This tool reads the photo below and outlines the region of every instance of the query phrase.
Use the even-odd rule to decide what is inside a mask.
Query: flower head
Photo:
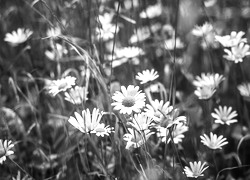
[[[120,48],[122,49],[117,49],[116,52],[117,58],[133,58],[144,54],[144,52],[141,48],[130,46],[131,47]]]
[[[236,111],[232,111],[232,107],[228,107],[224,106],[225,107],[219,106],[219,107],[217,110],[215,107],[214,111],[216,112],[211,113],[212,117],[215,118],[215,123],[230,125],[231,124],[237,122],[237,119],[233,119],[237,116],[237,112]]]
[[[200,176],[204,176],[204,174],[202,174],[208,167],[209,166],[205,167],[206,163],[204,162],[202,165],[200,160],[199,162],[194,161],[196,162],[191,163],[193,162],[188,163],[190,164],[190,168],[187,166],[185,166],[184,170],[186,175],[188,176],[186,177],[198,178]]]
[[[225,79],[223,75],[219,75],[218,73],[212,74],[214,73],[210,73],[204,74],[206,73],[201,73],[201,76],[196,76],[196,78],[193,82],[193,84],[197,87],[202,87],[207,86],[211,87],[218,88],[219,84]]]
[[[239,85],[238,84],[237,88],[239,91],[241,95],[242,96],[246,98],[250,98],[250,83],[243,83]]]
[[[51,50],[47,50],[45,51],[45,55],[48,59],[53,60],[58,60],[58,59],[60,60],[63,56],[64,55],[68,53],[67,49],[63,46],[61,44],[55,43],[55,45],[51,46]]]
[[[216,91],[217,90],[213,87],[209,86],[205,86],[201,87],[197,87],[197,88],[194,92],[194,93],[199,99],[206,100],[211,98]]]
[[[4,140],[4,142],[1,138],[0,140],[0,164],[2,164],[6,159],[6,157],[11,155],[15,153],[13,152],[15,151],[11,150],[14,146],[14,145],[11,140]]]
[[[132,122],[128,122],[129,126],[130,125],[138,131],[141,131],[148,130],[152,124],[153,119],[149,117],[148,117],[146,113],[138,113],[140,114],[135,114],[132,119]]]
[[[175,38],[177,39],[173,38],[165,40],[165,44],[164,44],[166,49],[169,50],[174,50],[174,48],[179,49],[180,49],[184,48],[184,44],[179,37]]]
[[[213,31],[213,27],[212,24],[211,24],[207,22],[205,23],[201,26],[194,26],[196,27],[192,30],[192,34],[199,37],[203,37],[212,32]]]
[[[146,143],[147,139],[153,134],[155,133],[148,130],[147,130],[139,132],[138,131],[134,129],[128,128],[129,133],[124,134],[123,138],[126,142],[127,140],[126,149],[135,148],[137,148]]]
[[[101,136],[108,135],[111,131],[112,129],[108,126],[104,127],[106,126],[102,123],[100,123],[103,113],[98,111],[100,110],[96,108],[94,108],[91,114],[89,109],[83,110],[81,116],[79,113],[75,112],[75,117],[71,116],[70,117],[68,121],[72,125],[83,133],[93,133],[97,135],[97,136]]]
[[[161,5],[157,3],[156,5],[148,6],[146,10],[140,13],[140,17],[143,18],[147,18],[151,19],[159,16],[162,14],[162,7]]]
[[[173,139],[174,143],[177,144],[181,142],[183,141],[181,140],[185,137],[183,133],[188,131],[188,126],[184,125],[186,124],[181,123],[177,124],[172,130],[172,134],[171,132]],[[166,142],[166,139],[169,135],[170,130],[166,128],[162,127],[159,127],[158,129],[158,133],[157,135],[162,138],[162,142]],[[168,138],[167,143],[169,143],[171,139],[172,138]]]
[[[7,33],[5,36],[4,41],[8,42],[10,45],[15,46],[19,45],[20,44],[25,42],[33,33],[31,30],[22,28],[18,28],[17,31],[12,31],[12,33]]]
[[[224,49],[224,52],[228,54],[222,56],[226,59],[230,61],[234,61],[235,63],[242,62],[243,62],[243,58],[246,56],[250,55],[250,46],[248,44],[240,43],[239,45],[231,47],[231,50],[227,49]]]
[[[61,35],[61,29],[59,27],[55,27],[55,28],[48,29],[47,32],[47,36],[50,37],[55,38]]]
[[[210,133],[210,138],[205,134],[202,136],[200,136],[201,140],[202,143],[206,146],[211,149],[222,149],[222,145],[223,146],[227,144],[228,144],[227,140],[225,137],[224,139],[222,135],[218,137],[217,136],[217,135],[212,133],[211,131]]]
[[[82,103],[85,100],[87,100],[87,93],[89,92],[86,92],[86,88],[84,87],[75,86],[75,87],[70,89],[69,92],[65,92],[65,100],[66,100],[72,103],[73,104],[78,104],[78,105]]]
[[[232,31],[230,35],[222,36],[220,36],[216,35],[215,37],[216,41],[217,41],[222,44],[223,47],[230,47],[237,46],[241,43],[246,43],[247,41],[247,39],[246,38],[242,38],[242,37],[245,33],[241,31],[237,33],[238,32]]]
[[[157,98],[156,100],[152,101],[151,104],[152,105],[146,104],[146,108],[145,110],[148,115],[148,116],[152,117],[154,121],[159,122],[164,119],[164,115],[161,113],[165,113],[163,114],[167,115],[173,110],[173,106],[170,106],[170,102],[168,100],[165,104],[162,99],[160,102]]]
[[[120,113],[123,114],[131,114],[134,110],[134,112],[139,113],[144,106],[145,104],[145,94],[140,92],[138,86],[129,85],[126,90],[125,86],[121,86],[121,91],[123,92],[116,91],[112,98],[115,102],[114,102],[110,105],[114,106],[114,110],[120,110]]]
[[[52,93],[52,96],[54,96],[58,94],[59,92],[63,92],[75,85],[76,78],[71,76],[67,76],[67,77],[57,80],[55,80],[49,81],[49,82],[46,86],[46,88],[51,95]]]
[[[158,72],[153,69],[151,71],[147,69],[147,70],[142,71],[142,73],[140,72],[136,75],[136,79],[142,82],[139,83],[142,84],[143,84],[153,81],[159,77]]]

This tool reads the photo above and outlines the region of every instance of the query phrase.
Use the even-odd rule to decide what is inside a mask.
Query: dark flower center
[[[129,97],[125,97],[122,102],[122,105],[126,107],[132,107],[135,103],[135,98],[131,96],[127,96]]]

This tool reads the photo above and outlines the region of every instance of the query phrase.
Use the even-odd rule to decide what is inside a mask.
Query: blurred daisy
[[[112,98],[115,102],[114,102],[110,105],[114,106],[114,110],[120,110],[120,113],[123,114],[131,114],[134,110],[134,112],[139,113],[144,106],[145,104],[145,94],[140,92],[139,90],[139,86],[128,85],[127,89],[123,86],[121,86],[121,91],[123,92],[116,91]]]
[[[22,28],[18,28],[17,31],[12,31],[12,33],[7,33],[5,36],[4,41],[8,42],[10,45],[15,46],[19,45],[19,44],[23,43],[28,40],[28,38],[34,33],[31,30]]]
[[[135,47],[131,46],[133,47],[127,47],[119,49],[116,50],[116,52],[117,58],[133,58],[144,54],[144,52],[141,48]]]
[[[238,32],[238,33],[234,31],[232,31],[230,35],[223,36],[219,36],[217,34],[215,37],[216,41],[217,41],[224,47],[230,47],[237,46],[241,43],[246,43],[247,41],[247,39],[241,37],[245,35],[246,34],[242,31]]]
[[[151,127],[153,119],[149,117],[144,113],[138,113],[140,114],[135,114],[132,119],[132,121],[127,123],[129,125],[130,125],[138,131],[142,131],[147,130]]]
[[[61,35],[61,29],[58,27],[54,27],[56,28],[52,28],[48,29],[46,35],[47,33],[47,37],[55,38]]]
[[[175,42],[175,38],[170,38],[172,39],[165,40],[165,44],[163,45],[165,45],[165,49],[170,50],[174,50],[174,49],[176,45],[176,49],[180,49],[184,48],[184,44],[181,40],[181,39],[177,37]]]
[[[250,97],[250,83],[243,83],[239,85],[238,84],[237,88],[239,91],[241,95],[242,96],[248,98]]]
[[[158,78],[159,77],[158,72],[153,69],[151,71],[147,69],[147,70],[142,71],[142,73],[140,72],[136,75],[136,79],[142,82],[139,83],[141,84],[145,84],[149,82],[151,82]]]
[[[65,100],[66,100],[72,103],[73,104],[78,104],[78,105],[82,104],[83,101],[87,100],[87,93],[89,92],[87,92],[85,87],[75,86],[76,87],[72,88],[67,92],[65,92]]]
[[[191,163],[193,162],[188,163],[190,164],[190,168],[187,166],[185,166],[184,170],[186,175],[188,176],[186,177],[197,178],[201,176],[204,176],[204,174],[202,174],[208,167],[209,166],[205,167],[206,163],[204,162],[202,165],[200,160],[199,162],[194,161],[196,162]]]
[[[131,43],[141,42],[147,39],[151,36],[151,34],[149,30],[149,28],[139,28],[131,37],[129,41]]]
[[[100,110],[96,108],[94,108],[91,114],[89,109],[83,110],[81,116],[79,113],[75,112],[75,117],[71,116],[70,117],[68,121],[68,122],[83,133],[93,133],[99,136],[109,135],[110,131],[111,133],[111,128],[108,126],[104,127],[106,126],[102,123],[100,123],[103,113],[98,111]]]
[[[215,118],[215,123],[230,125],[231,124],[237,122],[237,119],[233,119],[237,116],[237,112],[236,111],[232,111],[232,107],[228,107],[224,106],[225,107],[219,106],[218,110],[216,107],[214,110],[216,112],[211,113],[212,117]]]
[[[183,141],[181,140],[185,137],[183,133],[187,132],[188,130],[188,126],[184,125],[186,124],[180,123],[178,124],[172,129],[172,134],[171,132],[173,139],[174,143],[177,144]],[[170,130],[166,128],[162,127],[159,127],[158,130],[157,136],[158,135],[160,138],[161,136],[162,142],[166,142],[166,138],[168,137],[167,143],[168,143],[172,140],[171,139],[169,135]]]
[[[217,2],[217,0],[204,0],[204,3],[205,7],[210,7],[216,4]]]
[[[4,140],[0,139],[0,164],[2,164],[6,159],[6,157],[11,155],[15,153],[13,152],[15,151],[11,150],[14,146],[14,145],[11,140]]]
[[[67,76],[67,77],[57,80],[49,80],[45,88],[48,90],[49,94],[51,94],[53,96],[57,95],[59,92],[63,92],[75,85],[76,78],[71,76]]]
[[[54,44],[56,45],[52,45],[52,49],[51,50],[47,50],[45,51],[45,55],[48,59],[52,60],[61,59],[63,56],[64,55],[68,53],[67,49],[60,44],[56,43]]]
[[[207,22],[205,23],[201,26],[194,26],[196,27],[192,30],[192,34],[199,37],[203,37],[212,32],[213,31],[213,27],[212,24],[211,24]]]
[[[201,88],[205,86],[210,87],[217,88],[221,82],[225,79],[223,75],[219,75],[217,72],[216,74],[210,73],[204,74],[206,73],[201,73],[201,76],[196,76],[196,78],[193,82],[193,83],[196,87],[200,87]]]
[[[228,49],[224,49],[224,52],[228,54],[222,56],[226,59],[230,61],[234,61],[235,63],[242,62],[244,57],[250,55],[250,46],[247,44],[241,43],[237,46],[235,46],[231,47],[231,50]]]
[[[127,142],[126,147],[126,149],[135,148],[137,148],[141,146],[146,143],[146,142],[151,135],[155,133],[150,131],[151,130],[147,130],[140,132],[139,132],[133,129],[129,128],[128,129],[128,133],[124,134],[123,139]]]
[[[170,113],[167,114],[163,114],[165,115],[163,117],[165,118],[161,119],[161,121],[156,125],[168,128],[172,127],[173,125],[177,125],[181,123],[185,124],[187,120],[186,117],[187,116],[179,116],[179,110],[177,109],[172,110]]]
[[[162,5],[157,3],[156,5],[148,6],[146,10],[140,13],[140,17],[143,18],[147,18],[151,19],[159,16],[162,14]]]
[[[205,134],[202,136],[200,136],[201,140],[202,143],[206,146],[211,149],[222,149],[222,146],[226,145],[227,144],[228,144],[227,140],[225,137],[224,139],[222,135],[218,137],[217,136],[217,135],[212,133],[211,131],[210,133],[210,138]]]
[[[165,104],[162,99],[160,102],[157,98],[156,100],[152,101],[151,104],[150,106],[150,104],[146,104],[146,108],[145,111],[148,115],[148,116],[152,117],[154,121],[159,122],[160,122],[165,118],[163,114],[162,114],[163,112],[166,116],[167,115],[174,109],[172,108],[174,107],[170,106],[170,102],[168,100]]]
[[[217,90],[213,87],[209,86],[205,86],[201,87],[197,87],[197,88],[194,92],[194,93],[199,99],[206,100],[211,98],[216,91]]]

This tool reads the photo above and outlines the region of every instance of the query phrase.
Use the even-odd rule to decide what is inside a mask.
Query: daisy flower
[[[213,27],[212,24],[211,24],[207,22],[205,23],[201,26],[194,26],[196,27],[192,30],[192,34],[199,37],[203,37],[212,32],[213,31]]]
[[[1,138],[0,140],[0,164],[2,164],[6,159],[6,157],[11,155],[15,153],[13,152],[15,151],[11,150],[14,146],[14,145],[11,140],[4,140],[4,142]]]
[[[117,58],[133,58],[144,54],[144,52],[141,48],[132,46],[128,47],[122,48],[121,49],[117,49],[116,52]]]
[[[76,78],[71,76],[67,76],[67,77],[57,80],[53,80],[51,81],[50,79],[45,88],[48,90],[49,94],[51,94],[53,96],[57,95],[59,92],[63,92],[75,85]]]
[[[211,149],[222,149],[222,146],[226,145],[227,144],[228,144],[227,140],[225,137],[224,139],[222,135],[218,137],[217,136],[217,135],[212,133],[211,131],[210,133],[210,138],[205,134],[202,136],[200,136],[201,140],[202,143],[206,146]]]
[[[54,27],[56,28],[52,28],[48,29],[46,35],[47,33],[47,37],[55,38],[61,35],[61,29],[58,27]]]
[[[186,177],[197,178],[201,176],[204,176],[204,174],[202,174],[208,167],[209,166],[205,167],[206,164],[205,161],[202,165],[200,160],[199,162],[194,161],[196,162],[191,163],[193,162],[188,163],[190,164],[190,167],[186,166],[185,166],[184,170],[186,175],[188,176]]]
[[[130,125],[138,131],[141,131],[148,130],[152,124],[153,119],[147,116],[147,114],[143,113],[138,113],[140,114],[135,114],[132,119],[132,121],[127,123],[129,125]]]
[[[70,89],[69,91],[64,93],[65,95],[65,100],[66,100],[72,103],[73,104],[82,104],[83,101],[88,99],[87,97],[87,93],[89,92],[87,92],[85,87],[75,86],[75,87]]]
[[[148,116],[152,117],[154,121],[159,122],[164,119],[164,115],[161,113],[165,113],[163,114],[167,115],[174,109],[172,108],[174,107],[170,106],[170,102],[168,100],[165,104],[162,99],[160,102],[157,98],[156,100],[152,101],[151,104],[152,105],[146,104],[146,108],[145,110]]]
[[[149,82],[153,81],[159,77],[158,72],[153,69],[151,71],[147,69],[147,70],[142,71],[142,73],[140,72],[136,75],[136,79],[142,82],[139,83],[141,84],[145,84]]]
[[[205,86],[217,88],[221,82],[225,79],[223,75],[219,75],[218,73],[212,74],[214,73],[210,73],[204,74],[206,73],[201,73],[201,76],[196,76],[196,78],[193,82],[193,84],[197,87],[203,87]]]
[[[226,54],[227,55],[222,56],[226,59],[230,61],[234,61],[235,63],[242,62],[243,62],[243,58],[246,56],[250,55],[250,46],[247,44],[241,43],[237,46],[235,46],[231,47],[231,50],[227,49],[224,49],[224,51]]]
[[[8,42],[10,45],[15,46],[19,45],[20,44],[25,42],[33,33],[31,30],[22,28],[18,28],[17,31],[12,31],[12,33],[7,33],[5,36],[4,41]]]
[[[135,129],[129,128],[128,129],[128,133],[124,134],[123,138],[127,143],[126,145],[126,149],[135,148],[137,148],[144,144],[151,135],[155,133],[150,131],[151,130],[147,130],[140,132],[136,131]]]
[[[216,4],[217,0],[204,0],[204,6],[207,7],[211,7]]]
[[[112,129],[108,126],[104,127],[106,126],[102,123],[100,123],[103,113],[98,111],[100,110],[96,108],[94,108],[91,114],[89,109],[83,110],[81,116],[79,113],[75,112],[75,117],[71,116],[70,117],[68,121],[68,122],[83,133],[93,133],[99,136],[109,135]]]
[[[120,113],[123,114],[131,114],[134,110],[134,112],[139,113],[144,106],[145,104],[145,94],[140,92],[139,90],[139,86],[128,85],[127,89],[123,86],[121,86],[121,92],[117,91],[115,93],[112,97],[112,99],[116,102],[114,102],[110,105],[114,106],[114,110],[120,110]]]
[[[229,47],[238,46],[238,44],[242,43],[246,43],[247,41],[247,39],[241,37],[245,35],[245,33],[241,31],[237,33],[238,32],[232,31],[230,35],[222,36],[220,36],[216,35],[215,37],[216,41],[217,41],[224,47]]]
[[[236,111],[232,111],[232,107],[228,107],[224,106],[225,107],[219,106],[219,107],[217,110],[215,107],[214,111],[216,112],[211,113],[212,117],[215,118],[215,123],[230,125],[231,124],[237,122],[237,119],[233,119],[237,116],[237,112]]]
[[[201,87],[197,87],[197,88],[194,92],[194,93],[199,99],[204,100],[210,99],[216,91],[217,90],[213,87],[209,86],[205,86]]]
[[[61,59],[63,56],[64,55],[68,53],[67,49],[63,46],[61,44],[55,43],[55,45],[53,45],[51,50],[47,50],[45,51],[45,55],[48,59],[52,60]]]
[[[161,5],[157,3],[156,5],[148,6],[146,10],[140,13],[140,17],[143,18],[147,18],[151,19],[159,16],[162,14],[162,7]]]
[[[186,124],[180,123],[178,124],[172,129],[172,134],[171,132],[173,139],[174,143],[177,144],[183,141],[181,140],[185,137],[183,133],[187,132],[188,130],[188,126],[184,125]],[[158,130],[157,136],[158,135],[160,138],[161,136],[162,142],[166,142],[166,138],[169,136],[168,140],[167,141],[168,144],[171,140],[170,136],[169,135],[169,131],[170,133],[169,129],[163,127],[159,127]]]
[[[151,34],[148,28],[143,28],[145,27],[137,29],[137,31],[131,36],[129,41],[130,43],[134,43],[141,42],[147,39],[151,36]]]
[[[239,91],[241,95],[242,96],[248,98],[250,97],[250,83],[243,83],[239,85],[238,84],[237,88]]]
[[[170,50],[174,50],[175,46],[177,48],[175,49],[180,49],[184,48],[184,44],[181,40],[181,39],[177,37],[175,41],[175,38],[173,38],[165,40],[164,45],[165,45],[165,49]]]

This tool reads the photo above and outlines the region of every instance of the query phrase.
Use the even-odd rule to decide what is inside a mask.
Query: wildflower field
[[[0,0],[0,180],[186,180],[190,179],[211,180],[250,180],[250,19],[250,0]]]

